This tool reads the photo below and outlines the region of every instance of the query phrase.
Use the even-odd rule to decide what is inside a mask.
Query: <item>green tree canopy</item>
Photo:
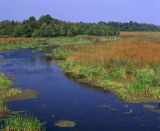
[[[101,21],[98,23],[88,23],[78,22],[80,23],[67,22],[63,21],[53,18],[49,15],[42,15],[38,20],[33,16],[21,22],[5,20],[6,21],[0,21],[0,37],[47,37],[66,36],[85,35],[96,35],[100,36],[117,35],[119,34],[119,31],[160,31],[160,26],[152,25],[153,24],[137,23],[132,21],[124,23],[118,22],[111,22],[107,23],[103,21]]]

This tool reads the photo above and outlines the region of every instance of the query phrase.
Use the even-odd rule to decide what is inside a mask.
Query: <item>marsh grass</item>
[[[60,47],[54,51],[49,55],[51,55],[50,59],[55,58],[63,58],[65,61],[61,63],[61,65],[64,71],[74,77],[86,81],[92,85],[94,85],[105,90],[109,90],[116,93],[121,99],[128,101],[160,101],[160,65],[159,67],[160,61],[160,52],[159,54],[160,46],[160,41],[158,37],[160,33],[156,33],[156,37],[151,34],[141,34],[140,37],[138,32],[138,35],[125,36],[125,40],[123,35],[120,40],[115,42],[108,42],[93,44],[65,46]]]
[[[9,111],[6,106],[5,101],[8,97],[17,95],[22,93],[22,90],[17,88],[11,88],[11,87],[13,84],[11,80],[10,81],[9,77],[1,73],[0,74],[0,116],[5,116],[3,115],[8,114]]]
[[[52,60],[53,58],[56,59],[64,59],[68,56],[70,55],[70,51],[66,51],[60,48],[56,48],[58,49],[55,49],[51,52],[44,55],[44,59],[45,58],[48,60]]]
[[[9,87],[13,85],[12,81],[7,78],[7,76],[3,75],[5,74],[0,73],[0,90],[8,89]]]
[[[0,98],[4,97],[8,97],[14,95],[16,95],[22,93],[22,90],[17,88],[11,88],[11,87],[13,84],[11,80],[5,75],[1,73],[0,74],[0,96],[1,94]]]
[[[37,96],[37,92],[36,92],[32,90],[23,90],[19,88],[14,88],[12,87],[13,83],[10,78],[10,77],[5,75],[1,73],[0,74],[0,101],[1,99],[3,100],[5,99],[6,101],[19,100],[23,99],[36,98]]]
[[[10,130],[19,131],[23,131],[21,130],[28,131],[42,131],[46,130],[42,127],[42,125],[38,119],[32,116],[26,116],[18,115],[14,115],[16,116],[12,116],[4,120],[6,121],[4,121],[5,129],[3,130],[8,131],[12,131]]]
[[[35,98],[36,93],[32,91],[22,91],[21,89],[17,88],[12,88],[13,84],[10,77],[0,73],[0,117],[3,118],[4,118],[11,115],[12,113],[7,107],[7,102],[12,100],[16,100],[28,98],[32,97],[32,94]],[[5,120],[5,128],[4,130],[8,131],[12,130],[17,131],[23,131],[21,130],[30,131],[41,131],[45,130],[42,126],[38,119],[31,116],[27,117],[25,116],[17,115],[15,116],[10,117],[6,119]],[[23,48],[33,48],[37,47],[36,41],[35,43],[33,40],[34,39],[15,38],[0,38],[0,52],[4,52],[10,50],[18,49]],[[41,49],[39,48],[36,50],[41,51]],[[39,47],[39,45],[37,46]]]
[[[44,39],[46,38],[39,38],[43,41],[47,41],[45,42],[48,43],[52,45],[66,46],[67,45],[82,45],[91,44],[99,42],[104,42],[109,41],[107,42],[113,41],[111,42],[116,41],[120,38],[116,36],[92,36],[82,35],[78,35],[80,36],[68,37],[60,37],[50,38]]]
[[[0,52],[4,52],[9,50],[13,50],[23,48],[34,48],[35,46],[35,44],[33,43],[27,43],[24,42],[20,43],[12,44],[8,43],[0,44]]]
[[[146,99],[148,99],[147,97],[151,98],[151,100],[158,100],[160,97],[160,81],[159,83],[160,77],[160,73],[157,72],[151,68],[148,67],[143,69],[137,69],[131,73],[129,72],[128,74],[128,67],[127,69],[125,65],[121,70],[121,68],[109,67],[106,68],[98,66],[91,66],[83,65],[77,62],[65,61],[60,64],[64,71],[65,72],[75,78],[80,79],[85,82],[87,81],[92,85],[96,85],[94,86],[100,87],[105,90],[109,90],[114,92],[118,94],[123,100],[130,101],[134,101],[139,100],[137,98],[141,96],[146,97]],[[117,66],[120,67],[122,66]]]
[[[50,45],[56,45],[60,47],[58,48],[52,49],[52,51],[51,51],[45,55],[45,58],[49,60],[54,59],[52,58],[60,59],[64,59],[71,54],[73,50],[76,50],[76,48],[83,45],[87,45],[100,42],[106,42],[106,41],[110,42],[114,42],[119,40],[119,37],[115,36],[109,36],[111,37],[107,36],[108,37],[104,36],[77,36],[73,37],[63,37],[51,38],[45,41]],[[44,38],[40,40],[45,40]]]
[[[84,81],[88,81],[89,83],[105,90],[110,90],[114,92],[124,100],[131,101],[135,101],[143,97],[142,101],[147,99],[152,101],[156,100],[157,102],[160,98],[160,81],[160,50],[160,32],[124,32],[117,36],[112,37],[94,36],[81,36],[69,37],[45,38],[41,38],[35,39],[36,43],[34,46],[41,45],[45,46],[45,45],[49,46],[56,45],[60,47],[56,48],[51,48],[49,53],[44,56],[51,61],[54,58],[59,59],[63,59],[65,60],[61,65],[65,72],[77,78],[83,79]],[[21,47],[28,48],[30,44],[26,45],[18,45],[18,43],[14,45],[9,44],[3,45],[0,44],[0,51],[3,50],[13,49]]]

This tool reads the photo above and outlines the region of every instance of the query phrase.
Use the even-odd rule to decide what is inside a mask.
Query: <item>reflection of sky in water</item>
[[[9,105],[10,109],[15,110],[24,110],[33,115],[37,117],[44,122],[47,122],[46,126],[48,131],[54,130],[55,131],[63,130],[66,131],[66,129],[59,128],[53,125],[55,121],[63,119],[75,121],[77,123],[76,127],[68,129],[71,131],[126,131],[160,131],[160,114],[149,109],[143,107],[143,104],[132,104],[124,102],[119,101],[112,93],[106,92],[84,85],[79,84],[65,76],[57,65],[50,65],[39,57],[43,54],[35,54],[33,55],[29,49],[18,51],[14,51],[1,55],[0,56],[7,61],[0,65],[5,73],[15,75],[14,82],[16,83],[15,87],[28,88],[32,88],[38,91],[39,95],[38,99],[27,100],[14,102],[10,102]],[[149,103],[152,105],[158,105],[158,103]],[[160,109],[159,107],[156,107],[156,111]]]

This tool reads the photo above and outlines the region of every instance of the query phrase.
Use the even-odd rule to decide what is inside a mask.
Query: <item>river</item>
[[[0,64],[0,69],[1,67],[3,73],[15,76],[14,77],[13,82],[15,83],[14,87],[19,87],[23,89],[32,89],[38,92],[38,96],[37,99],[32,99],[17,101],[13,101],[8,103],[9,109],[15,111],[23,111],[36,117],[42,122],[44,123],[47,131],[160,131],[160,108],[158,103],[147,103],[148,105],[155,106],[154,110],[152,109],[144,108],[144,103],[129,103],[121,101],[112,93],[103,91],[87,85],[81,84],[66,76],[61,69],[57,64],[51,64],[45,60],[40,58],[44,52],[33,54],[31,49],[20,49],[6,52],[0,54],[0,59],[6,60]],[[61,128],[54,125],[54,123],[59,120],[70,120],[76,122],[76,126],[72,128]]]

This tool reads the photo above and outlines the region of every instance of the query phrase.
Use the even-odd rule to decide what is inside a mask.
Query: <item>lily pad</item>
[[[66,128],[70,127],[71,128],[76,126],[76,122],[67,120],[61,120],[57,121],[54,125],[61,128]]]

